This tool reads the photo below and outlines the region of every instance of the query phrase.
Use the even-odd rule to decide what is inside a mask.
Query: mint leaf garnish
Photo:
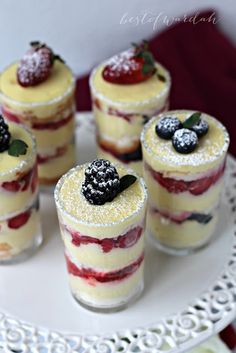
[[[150,117],[146,115],[144,115],[142,116],[143,120],[143,125],[145,125],[150,119]]]
[[[40,41],[31,41],[30,44],[30,46],[35,47],[37,47],[41,45]]]
[[[157,73],[157,76],[160,81],[165,82],[166,82],[166,80],[165,76],[164,76],[161,74]]]
[[[142,72],[144,75],[147,74],[152,73],[150,72],[154,73],[155,67],[154,69],[153,65],[149,64],[144,64],[142,68]]]
[[[156,71],[155,64],[155,60],[152,53],[148,50],[148,47],[149,45],[147,41],[143,40],[141,44],[132,43],[133,48],[134,46],[134,51],[135,57],[144,59],[143,60],[142,73],[144,75],[151,74],[149,73],[154,74]]]
[[[121,177],[120,181],[120,185],[119,192],[120,193],[126,189],[134,183],[137,179],[137,177],[136,176],[127,174],[128,175],[126,175],[122,177]]]
[[[56,54],[54,54],[53,57],[53,61],[57,60],[65,64],[65,60],[61,58],[62,57]]]
[[[16,139],[11,142],[8,150],[8,154],[12,156],[19,157],[21,155],[25,155],[27,152],[28,145],[23,141],[18,139]]]
[[[183,122],[183,128],[191,128],[191,127],[199,122],[201,114],[200,112],[196,112],[194,113],[187,119]]]

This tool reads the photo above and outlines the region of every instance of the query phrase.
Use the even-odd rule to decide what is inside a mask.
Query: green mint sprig
[[[196,112],[194,113],[187,119],[183,122],[183,128],[188,128],[188,129],[192,127],[192,126],[196,124],[200,121],[201,114],[200,112]]]
[[[23,141],[19,139],[14,139],[10,144],[8,150],[8,154],[11,156],[19,157],[21,155],[25,155],[27,152],[28,145]]]
[[[137,177],[133,175],[127,174],[120,178],[120,184],[119,193],[123,192],[126,189],[133,184],[134,184],[137,179]]]

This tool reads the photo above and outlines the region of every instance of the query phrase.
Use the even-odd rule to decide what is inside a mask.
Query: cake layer
[[[123,235],[115,238],[109,238],[99,239],[88,236],[82,236],[77,232],[69,232],[61,225],[61,230],[64,243],[68,253],[81,264],[86,267],[98,268],[103,271],[116,270],[122,267],[130,265],[132,263],[142,254],[144,246],[144,233],[141,227],[136,227],[130,230]]]
[[[213,184],[202,194],[194,195],[187,191],[184,191],[180,193],[176,193],[170,192],[164,187],[159,184],[153,177],[151,173],[145,168],[144,171],[144,176],[149,192],[149,200],[152,205],[159,209],[166,209],[164,210],[203,212],[214,207],[218,202],[220,194],[223,184],[223,176],[220,177],[217,182]]]
[[[148,230],[154,239],[159,240],[157,241],[166,246],[178,249],[181,249],[201,246],[208,241],[215,229],[217,223],[218,217],[218,213],[216,210],[212,215],[208,222],[204,223],[197,221],[193,219],[187,219],[183,222],[179,222],[173,221],[170,218],[164,217],[160,213],[156,212],[150,207],[147,214],[147,226]]]
[[[11,213],[11,214],[26,208],[33,203],[36,197],[38,190],[38,182],[37,169],[37,165],[36,165],[28,171],[27,171],[22,175],[16,177],[16,179],[10,181],[6,181],[0,184],[0,219]]]
[[[113,163],[123,163],[127,165],[127,167],[128,167],[134,170],[137,174],[141,176],[143,171],[143,164],[141,158],[139,157],[135,160],[131,160],[129,155],[124,161],[124,158],[122,156],[118,156],[113,153],[112,153],[106,149],[102,148],[101,149],[98,145],[97,150],[97,154],[99,158],[101,158],[109,160]],[[138,157],[140,154],[140,150],[138,153]]]
[[[41,184],[49,184],[54,183],[66,172],[74,165],[75,161],[75,147],[73,143],[72,143],[67,146],[67,147],[62,154],[54,158],[47,159],[42,163],[39,164],[40,167],[38,171],[39,175],[39,180]],[[42,158],[41,161],[42,162]]]
[[[153,169],[160,172],[172,172],[185,174],[186,173],[197,173],[206,171],[220,164],[225,158],[229,143],[229,136],[224,126],[218,121],[209,115],[202,113],[201,118],[207,122],[209,126],[209,131],[203,138],[199,139],[198,145],[194,152],[187,154],[178,153],[172,146],[172,141],[163,139],[156,134],[155,127],[157,123],[162,117],[169,116],[177,117],[180,121],[184,121],[194,113],[194,111],[181,110],[183,111],[171,111],[159,115],[146,124],[141,137],[144,159],[151,167]]]

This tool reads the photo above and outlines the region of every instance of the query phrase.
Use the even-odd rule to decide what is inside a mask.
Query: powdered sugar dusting
[[[27,51],[23,58],[20,62],[17,71],[18,82],[24,86],[28,86],[34,85],[42,81],[47,78],[50,72],[51,65],[51,57],[52,53],[51,53],[50,49],[45,47],[46,48],[40,48],[40,50],[36,50],[32,48]]]
[[[142,210],[146,203],[147,193],[143,182],[140,178],[132,185],[115,197],[112,202],[107,202],[103,205],[93,205],[88,202],[81,192],[82,184],[84,180],[84,172],[87,165],[83,165],[75,168],[68,172],[59,182],[56,189],[56,202],[66,213],[76,218],[78,222],[102,225],[119,223],[136,214]],[[129,173],[125,168],[116,166],[120,177]]]
[[[167,115],[170,116],[170,115],[178,117],[182,122],[195,112],[189,111],[179,110],[181,111],[173,111],[161,114],[157,117],[152,118],[150,122],[145,127],[141,137],[143,146],[146,152],[153,161],[157,161],[164,165],[167,170],[172,170],[175,168],[177,172],[179,166],[181,170],[192,168],[201,166],[207,166],[208,164],[218,160],[226,154],[229,144],[229,136],[227,131],[221,123],[209,115],[202,113],[201,118],[207,121],[209,125],[209,130],[207,134],[200,139],[197,147],[193,152],[185,155],[177,152],[172,145],[172,141],[167,141],[158,137],[155,132],[155,128],[157,121]]]
[[[133,49],[129,49],[119,54],[114,56],[107,61],[107,64],[111,73],[113,72],[114,74],[126,72],[135,71],[139,69],[139,64],[134,60],[129,60],[134,56],[134,52]]]

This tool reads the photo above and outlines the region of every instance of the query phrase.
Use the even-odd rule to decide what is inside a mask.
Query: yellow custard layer
[[[135,183],[118,195],[112,202],[108,202],[103,205],[93,205],[88,202],[81,192],[81,188],[85,177],[84,172],[87,165],[83,165],[75,168],[68,172],[59,182],[56,188],[55,194],[55,198],[58,210],[59,217],[61,224],[68,225],[72,230],[77,230],[83,234],[100,238],[109,237],[114,237],[124,233],[130,227],[144,219],[146,208],[147,193],[142,179],[137,179]],[[120,165],[116,167],[120,177],[126,174],[133,174],[132,170],[125,169]]]
[[[111,138],[118,143],[121,139],[126,138],[134,139],[139,140],[141,131],[144,125],[143,121],[144,121],[141,115],[136,115],[132,117],[132,121],[130,122],[121,117],[119,117],[105,113],[98,109],[94,105],[93,110],[96,121],[96,125],[98,129],[100,137],[106,139],[106,137]]]
[[[75,126],[75,121],[74,116],[68,123],[55,130],[39,130],[33,129],[33,133],[35,136],[37,143],[37,150],[39,154],[46,155],[50,154],[53,150],[55,150],[59,147],[61,147],[71,143],[74,134]]]
[[[169,93],[170,85],[170,77],[168,72],[163,66],[156,62],[156,67],[158,70],[158,72],[166,78],[166,83],[159,80],[156,74],[151,77],[145,81],[135,84],[116,84],[105,81],[102,76],[102,72],[106,64],[105,62],[96,69],[94,71],[91,76],[90,83],[91,90],[94,95],[111,102],[115,102],[119,104],[123,104],[129,106],[131,106],[138,103],[142,104],[146,104],[150,103],[150,106],[152,101],[162,97]]]
[[[175,248],[189,248],[203,245],[211,236],[215,229],[218,218],[217,212],[209,223],[205,224],[201,224],[196,221],[186,221],[181,224],[177,224],[174,222],[169,221],[157,214],[154,214],[148,210],[147,217],[147,222],[148,228],[153,238],[158,240],[161,244]]]
[[[214,167],[223,160],[227,151],[229,144],[229,136],[227,131],[223,125],[214,118],[206,114],[202,113],[201,118],[207,121],[209,125],[209,131],[204,137],[200,138],[197,148],[191,154],[183,154],[176,152],[172,145],[172,140],[165,140],[158,137],[155,131],[155,127],[159,119],[165,116],[174,116],[183,121],[195,112],[193,111],[181,110],[179,111],[171,111],[159,115],[151,120],[145,127],[141,137],[144,159],[154,170],[162,172],[173,172],[181,174],[184,174],[201,172]]]
[[[26,87],[22,87],[17,81],[17,70],[18,62],[11,65],[3,71],[0,77],[0,90],[3,94],[12,99],[18,102],[27,103],[44,103],[59,97],[63,95],[70,87],[73,83],[73,76],[69,68],[64,64],[57,60],[54,63],[51,74],[47,80],[36,86]]]
[[[60,156],[53,158],[49,160],[45,163],[39,164],[38,175],[39,173],[39,180],[41,184],[48,184],[51,182],[55,183],[60,177],[72,167],[74,166],[75,160],[75,147],[73,143],[72,143],[68,145],[66,150],[64,154]]]
[[[11,141],[17,139],[24,141],[28,146],[27,151],[25,155],[21,155],[18,157],[14,156],[10,156],[7,151],[0,153],[0,183],[7,181],[15,180],[20,174],[25,172],[25,171],[30,169],[34,165],[36,157],[36,149],[35,142],[31,134],[21,125],[13,123],[8,123],[9,127],[9,130],[11,134]]]
[[[26,206],[32,205],[35,199],[38,192],[38,187],[33,194],[31,188],[30,186],[24,191],[14,192],[10,192],[3,190],[0,191],[0,216],[4,216],[4,217],[10,214],[12,214],[21,210],[23,210],[28,207]]]

